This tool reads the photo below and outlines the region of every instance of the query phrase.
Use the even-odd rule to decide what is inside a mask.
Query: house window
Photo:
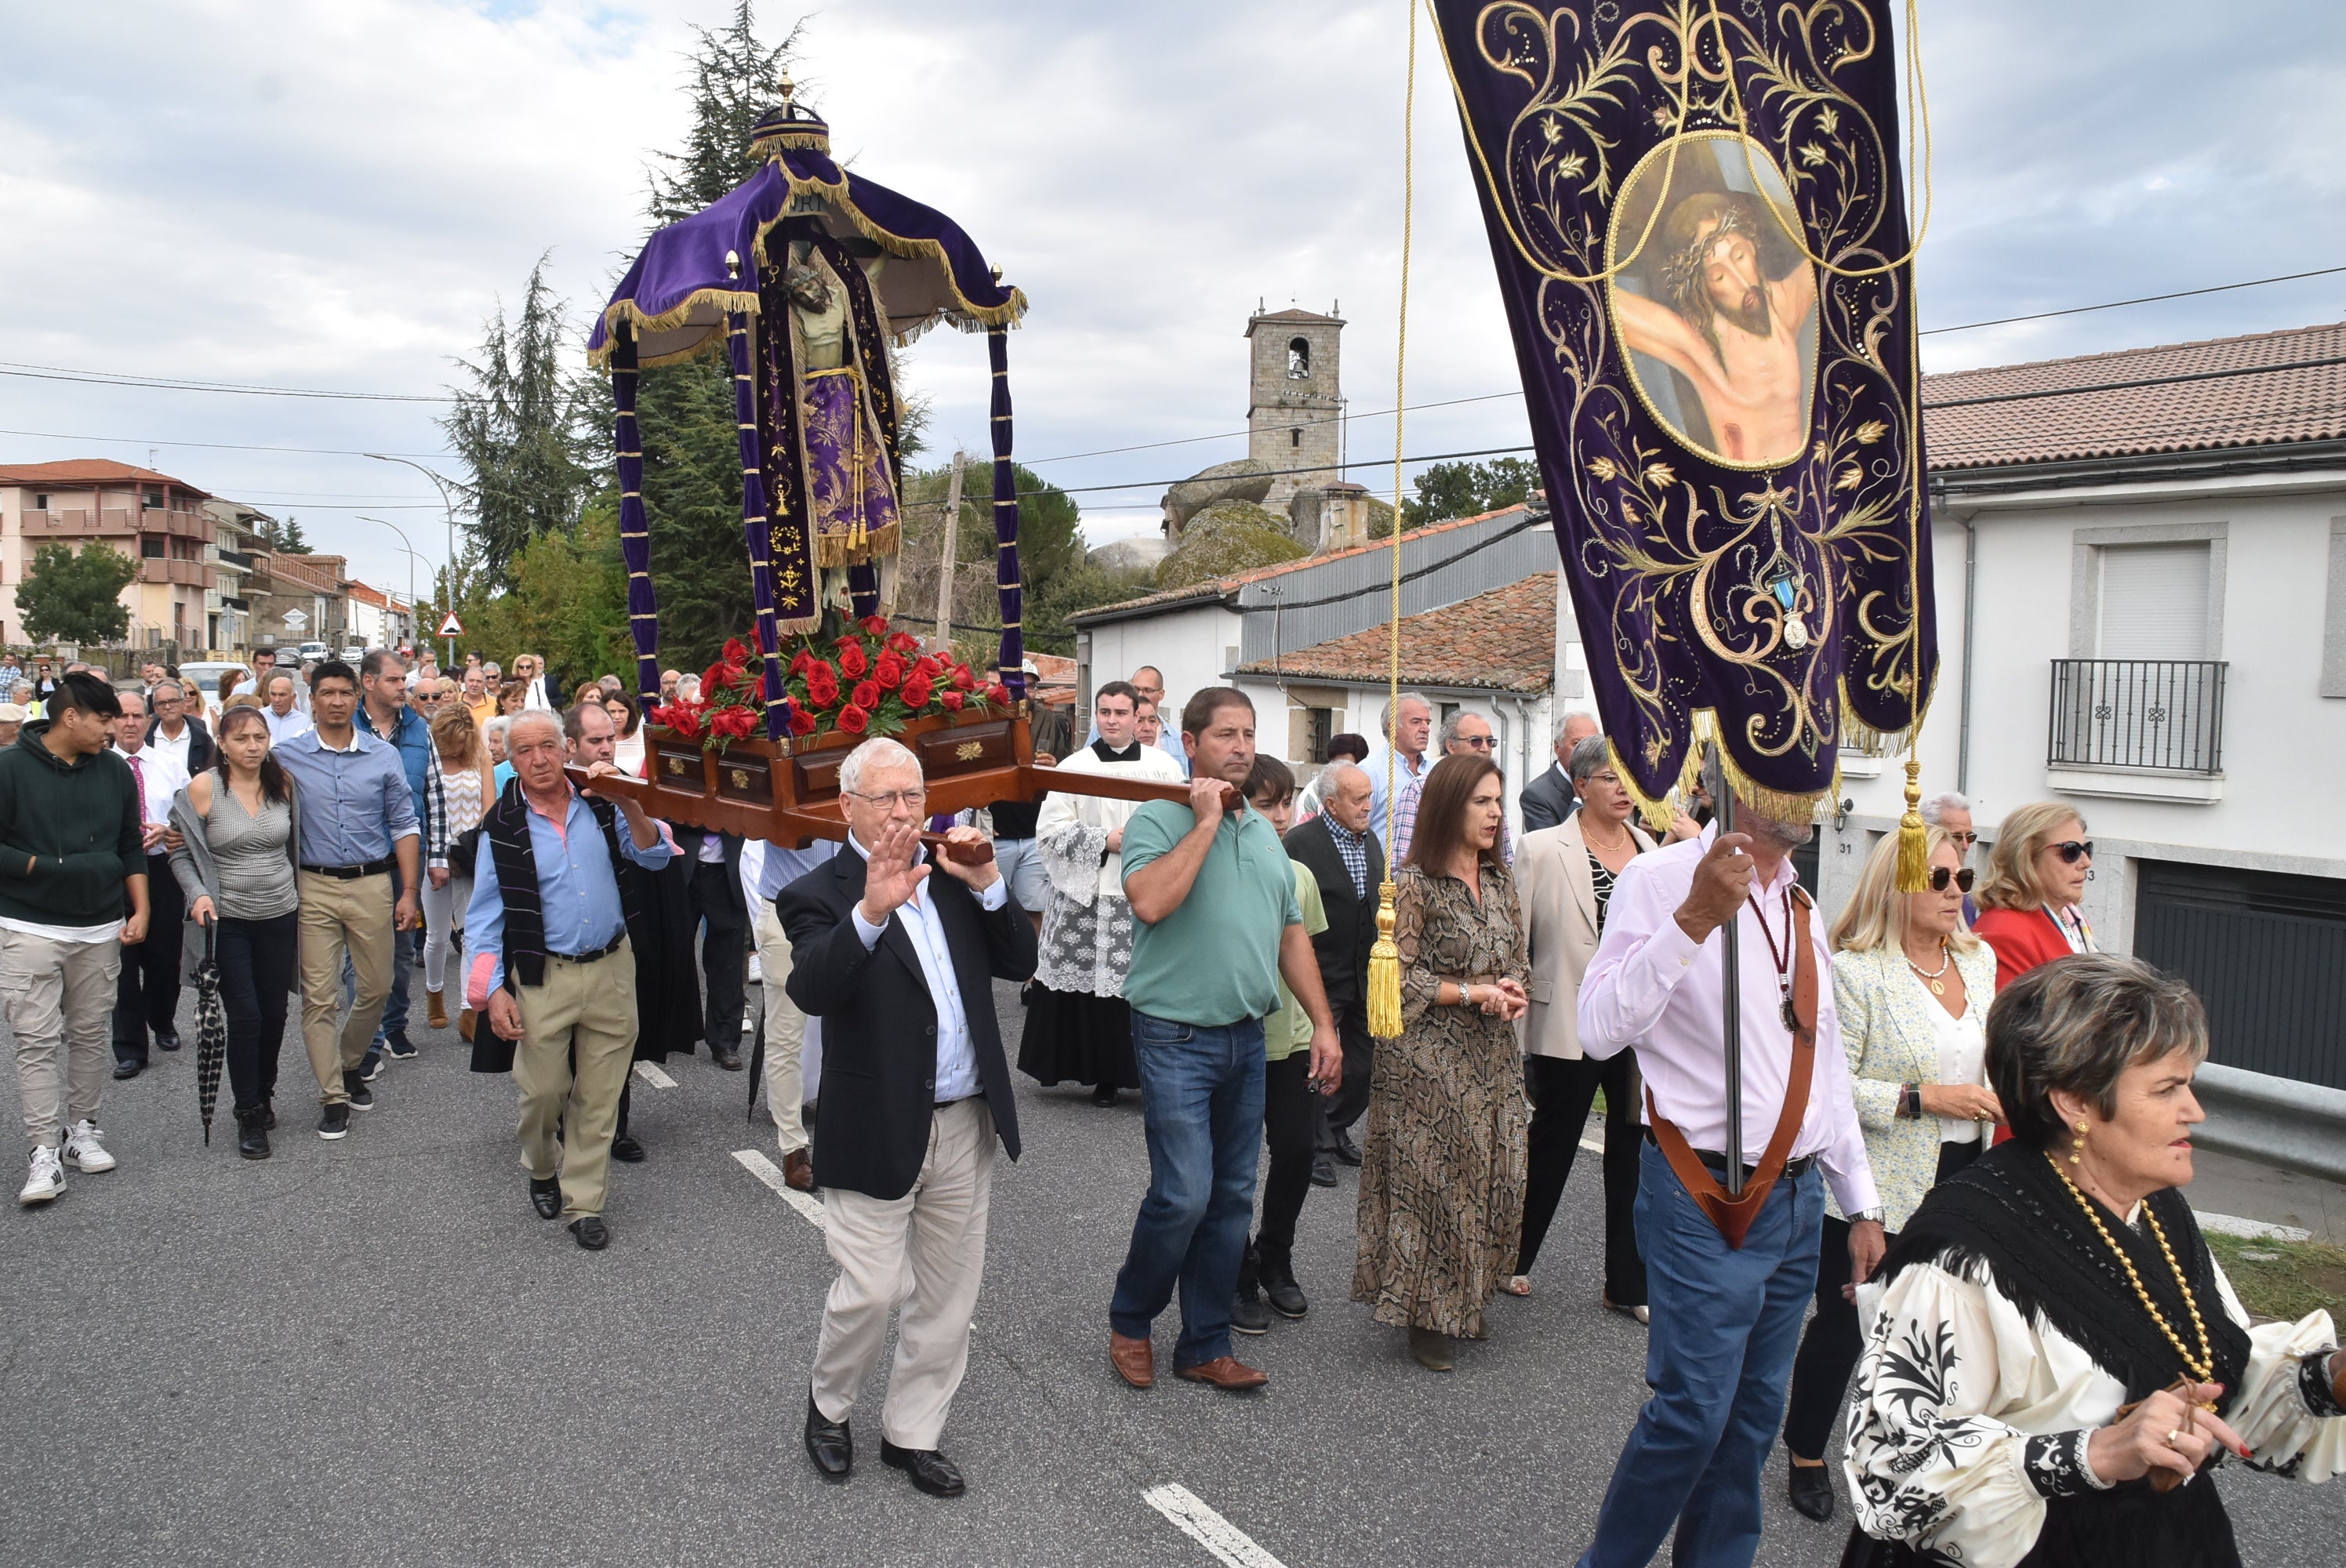
[[[141,554],[143,557],[156,559],[166,558],[166,539],[159,535],[140,535]]]
[[[1300,427],[1290,429],[1290,448],[1300,449]]]
[[[148,489],[144,494],[143,504],[145,507],[159,509],[164,506],[164,494],[160,489]]]
[[[1310,379],[1311,373],[1310,362],[1311,351],[1309,341],[1300,336],[1290,341],[1287,351],[1288,364],[1287,374],[1290,379]]]
[[[2099,553],[2101,572],[2096,652],[2102,659],[2200,660],[2208,658],[2209,546],[2205,541],[2105,546]]]
[[[46,512],[49,509],[50,498],[48,494],[36,493],[34,497],[34,509]]]
[[[1311,708],[1304,710],[1305,744],[1302,760],[1323,766],[1329,759],[1329,743],[1334,732],[1333,710],[1327,708]]]

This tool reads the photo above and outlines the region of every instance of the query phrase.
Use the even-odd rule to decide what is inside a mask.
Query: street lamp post
[[[449,596],[449,607],[452,611],[457,596],[455,575],[457,558],[454,534],[453,502],[444,478],[423,464],[410,459],[382,453],[364,453],[371,459],[401,464],[413,469],[431,480],[443,499],[448,538],[448,553],[446,573],[446,590]],[[452,636],[446,640],[446,663],[453,667],[454,662]]]
[[[414,585],[415,562],[421,557],[407,542],[403,530],[383,519],[361,515],[356,519],[378,524],[391,529],[402,538],[403,549],[408,557],[410,597],[409,602],[411,618],[414,616],[417,606]]]

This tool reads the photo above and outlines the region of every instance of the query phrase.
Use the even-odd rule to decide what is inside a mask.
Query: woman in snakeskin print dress
[[[1514,1023],[1525,1011],[1528,957],[1514,878],[1496,852],[1504,779],[1488,758],[1446,757],[1427,777],[1409,856],[1395,879],[1404,1028],[1400,1039],[1380,1044],[1363,1148],[1353,1300],[1372,1303],[1376,1320],[1408,1329],[1411,1354],[1432,1370],[1452,1369],[1452,1338],[1482,1338],[1484,1308],[1511,1268],[1519,1239],[1525,1170],[1525,1118]]]

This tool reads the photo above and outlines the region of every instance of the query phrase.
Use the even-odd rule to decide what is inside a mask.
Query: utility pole
[[[967,456],[965,450],[955,450],[949,483],[943,538],[935,629],[935,650],[950,655],[953,598],[955,581],[957,542],[964,471]]]

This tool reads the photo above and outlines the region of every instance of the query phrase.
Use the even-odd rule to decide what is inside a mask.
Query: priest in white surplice
[[[1036,976],[1026,989],[1027,1015],[1018,1068],[1046,1086],[1069,1080],[1093,1086],[1096,1105],[1113,1105],[1118,1087],[1137,1085],[1124,987],[1132,947],[1132,915],[1123,893],[1120,852],[1123,827],[1140,802],[1053,792],[1043,799],[1035,838],[1049,881]],[[1060,770],[1136,778],[1179,785],[1185,781],[1180,767],[1161,750],[1137,739],[1138,692],[1127,681],[1104,684],[1096,696],[1094,716],[1099,738],[1058,764]]]

